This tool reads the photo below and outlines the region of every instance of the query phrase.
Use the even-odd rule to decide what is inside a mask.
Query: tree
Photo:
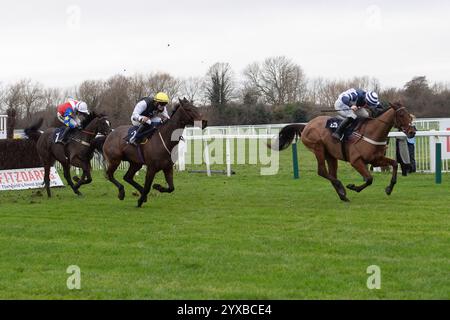
[[[85,102],[92,111],[96,110],[101,106],[105,86],[103,81],[87,80],[82,82],[77,91],[76,97],[80,100]]]
[[[218,62],[210,67],[206,75],[205,86],[205,91],[206,97],[212,106],[222,106],[226,104],[231,101],[234,92],[233,73],[231,67],[229,63],[224,63]]]
[[[102,104],[99,111],[100,111],[108,115],[116,126],[124,124],[129,124],[132,111],[135,105],[135,101],[131,101],[131,100],[128,94],[129,90],[130,82],[129,78],[125,77],[121,75],[115,75],[107,80],[105,83],[104,95],[102,100]]]
[[[40,109],[42,109],[43,93],[44,90],[42,85],[39,83],[35,83],[30,80],[22,80],[22,92],[23,90],[22,97],[26,120],[29,121],[31,120],[33,114]]]
[[[303,101],[306,97],[306,80],[303,71],[300,66],[295,64],[292,60],[284,56],[268,57],[262,64],[256,63],[250,64],[244,71],[244,76],[247,81],[247,85],[257,89],[267,102],[274,105],[280,105],[288,103],[293,103]]]
[[[4,104],[6,108],[7,112],[9,110],[14,110],[16,115],[20,117],[22,112],[23,102],[24,81],[20,81],[15,83],[8,86],[5,93],[4,94]]]
[[[172,100],[178,95],[181,83],[179,80],[167,73],[158,73],[152,74],[147,78],[147,86],[151,94],[155,94],[159,92],[164,92],[170,97],[168,98]]]
[[[135,101],[136,102],[142,98],[149,95],[149,89],[147,88],[146,81],[143,75],[141,74],[135,74],[135,75],[129,78],[129,90],[128,94],[130,97],[131,101]]]
[[[425,76],[419,76],[414,78],[405,84],[404,88],[405,100],[408,109],[418,117],[429,115],[430,111],[433,107],[433,90],[429,87],[428,82]]]
[[[200,77],[190,77],[181,81],[180,90],[180,94],[185,97],[190,101],[194,103],[200,98],[203,88],[204,79]]]

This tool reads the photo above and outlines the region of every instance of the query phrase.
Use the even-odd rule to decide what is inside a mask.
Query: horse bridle
[[[362,139],[367,142],[374,145],[385,145],[388,143],[384,141],[383,142],[379,142],[366,137],[364,134],[360,134],[356,132],[352,133],[360,139]],[[396,118],[396,116],[394,116],[394,127],[399,128],[405,133],[406,135],[406,129],[405,129],[402,127],[401,126],[399,127]],[[388,126],[391,124],[378,118],[376,118],[370,117],[370,118],[381,122]],[[397,109],[394,109],[395,113],[395,114],[399,111],[403,109],[407,109],[405,107],[401,107]]]

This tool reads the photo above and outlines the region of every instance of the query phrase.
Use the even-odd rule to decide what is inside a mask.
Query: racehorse
[[[58,128],[49,128],[38,136],[36,133],[36,126],[28,128],[24,132],[31,138],[38,138],[36,147],[41,160],[44,166],[44,182],[48,197],[51,197],[50,184],[50,168],[54,165],[55,161],[59,161],[63,168],[64,176],[68,184],[77,195],[81,195],[79,189],[81,185],[90,183],[92,181],[90,160],[92,157],[93,149],[91,144],[98,133],[108,135],[111,130],[111,126],[106,116],[97,114],[93,112],[82,121],[81,130],[74,130],[74,133],[68,137],[68,142],[64,145],[60,143],[55,143],[55,131]],[[70,170],[71,165],[82,169],[82,176],[75,185],[71,179]]]
[[[348,161],[364,178],[365,183],[359,186],[352,184],[347,185],[348,189],[359,192],[373,183],[373,178],[367,167],[367,163],[376,166],[392,166],[393,170],[390,183],[385,190],[387,195],[391,194],[396,183],[398,165],[396,161],[385,156],[388,134],[392,127],[398,128],[409,137],[414,137],[416,131],[412,124],[412,118],[403,105],[399,102],[392,104],[378,117],[365,120],[352,134],[347,142],[338,141],[331,136],[331,131],[325,127],[330,117],[326,116],[318,116],[306,124],[295,124],[284,127],[279,134],[277,144],[270,145],[274,149],[283,150],[289,146],[294,138],[300,137],[304,145],[315,154],[318,166],[318,174],[331,182],[341,200],[349,201],[346,195],[346,191],[341,182],[337,178],[338,160]],[[325,162],[329,165],[327,170]]]
[[[129,144],[125,141],[131,126],[121,126],[117,128],[107,137],[103,147],[103,154],[107,163],[106,176],[118,189],[118,199],[123,200],[125,196],[124,186],[115,179],[114,173],[122,161],[128,161],[130,165],[128,170],[124,176],[124,180],[130,184],[139,191],[140,195],[137,206],[141,207],[143,203],[147,201],[147,196],[151,188],[155,174],[162,170],[169,188],[163,187],[157,183],[152,187],[160,192],[165,192],[170,193],[174,191],[173,174],[173,163],[171,155],[173,149],[179,142],[182,137],[182,130],[187,125],[192,125],[197,121],[202,121],[202,128],[206,125],[205,121],[201,119],[201,115],[197,108],[184,98],[176,105],[170,119],[159,127],[157,131],[143,144],[139,144],[137,147]],[[147,168],[144,186],[139,185],[134,179],[135,174],[145,164]]]

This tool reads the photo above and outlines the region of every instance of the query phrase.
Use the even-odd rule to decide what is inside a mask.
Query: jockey
[[[80,127],[81,123],[79,116],[80,114],[84,116],[89,115],[88,107],[85,102],[79,101],[69,98],[67,102],[58,106],[57,109],[57,117],[59,121],[63,123],[66,127],[63,133],[59,138],[57,143],[63,143],[69,132],[72,129]]]
[[[157,126],[170,118],[167,111],[166,106],[169,102],[169,98],[167,94],[163,92],[159,92],[153,97],[147,97],[140,100],[136,105],[134,109],[131,117],[131,121],[134,126],[140,126],[130,138],[128,142],[134,145],[141,141],[142,136],[152,130],[155,130]]]
[[[337,129],[332,135],[333,138],[340,140],[345,130],[357,117],[364,118],[370,117],[368,111],[363,108],[368,108],[372,110],[378,110],[380,105],[377,93],[372,91],[366,92],[364,90],[352,88],[342,93],[341,93],[335,103],[335,108],[338,112],[344,119]]]

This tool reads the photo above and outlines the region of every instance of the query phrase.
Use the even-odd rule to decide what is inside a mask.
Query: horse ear
[[[180,104],[183,104],[183,102],[179,97],[178,99]]]

